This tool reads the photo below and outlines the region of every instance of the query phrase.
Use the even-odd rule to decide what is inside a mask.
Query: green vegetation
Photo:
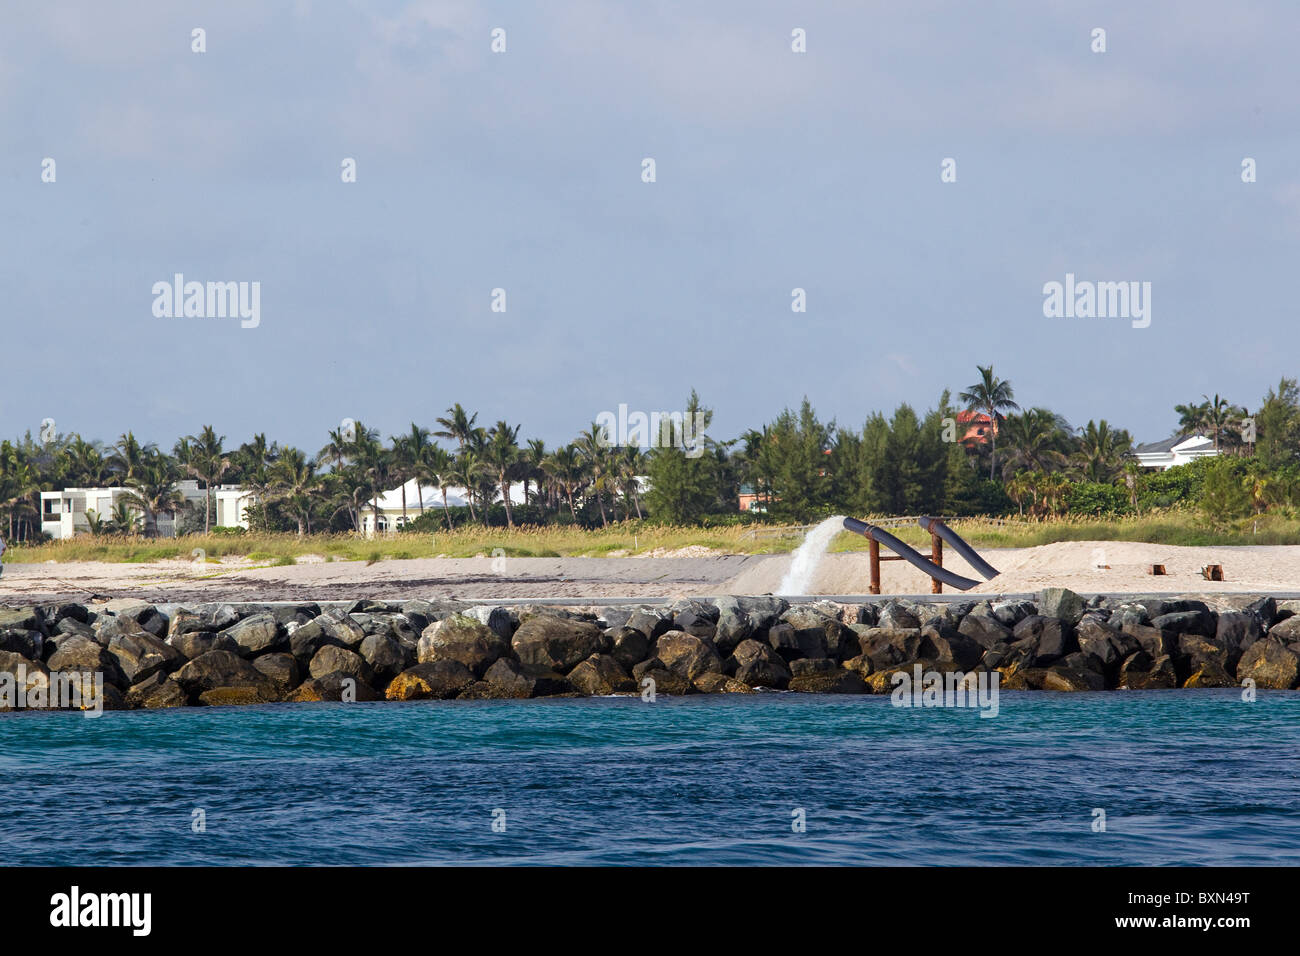
[[[261,433],[234,449],[208,424],[176,442],[169,454],[126,431],[111,447],[73,435],[0,442],[0,516],[13,560],[100,559],[139,561],[188,556],[199,545],[213,557],[229,555],[281,563],[315,554],[330,559],[378,561],[404,556],[470,556],[503,546],[508,554],[607,554],[701,546],[728,551],[781,550],[800,536],[745,535],[755,526],[807,524],[833,514],[1015,517],[977,541],[994,546],[1095,537],[1169,542],[1292,541],[1300,514],[1300,387],[1284,377],[1252,415],[1218,395],[1175,407],[1181,432],[1210,435],[1221,455],[1157,473],[1137,466],[1129,433],[1098,419],[1076,428],[1046,406],[1020,407],[1011,384],[978,365],[979,380],[921,413],[902,403],[888,416],[873,412],[859,429],[822,420],[808,401],[727,442],[708,435],[713,415],[692,390],[683,418],[703,425],[698,436],[667,420],[653,448],[618,447],[596,421],[564,446],[550,449],[505,420],[481,428],[476,415],[456,403],[429,428],[416,424],[387,440],[360,422],[345,422],[315,454],[271,442]],[[90,533],[68,542],[46,543],[40,529],[40,491],[115,485],[127,490],[110,515],[87,514]],[[246,513],[251,531],[214,527],[212,488],[220,482],[241,484],[257,497]],[[413,480],[418,492],[402,505],[397,534],[366,542],[359,532],[378,517],[380,495]],[[176,483],[190,475],[205,492],[196,506],[183,500]],[[159,517],[173,515],[184,539],[158,539]],[[742,486],[755,495],[755,510],[740,512],[737,503]],[[450,506],[448,488],[467,496],[464,505]],[[524,501],[513,503],[509,491],[520,484]]]

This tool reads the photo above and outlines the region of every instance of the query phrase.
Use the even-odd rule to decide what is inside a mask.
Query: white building
[[[421,494],[423,498],[423,510],[444,510],[442,489],[423,483],[417,491],[417,480],[411,479],[402,486],[384,493],[379,499],[379,532],[384,533],[400,529],[406,521],[415,521],[421,515]],[[372,498],[361,505],[362,532],[368,537],[374,534],[375,526],[375,502]],[[448,486],[446,490],[446,505],[451,508],[465,507],[468,502],[465,488]],[[522,481],[510,484],[511,505],[524,505]],[[403,509],[403,488],[405,489],[406,503],[405,520]],[[499,490],[493,501],[500,502],[501,498]]]
[[[1202,458],[1215,456],[1220,453],[1214,448],[1214,439],[1203,435],[1194,434],[1179,436],[1138,446],[1134,450],[1134,455],[1143,467],[1164,470]]]
[[[130,493],[130,488],[113,487],[109,488],[69,488],[58,491],[41,492],[41,529],[55,539],[67,539],[90,530],[87,512],[94,512],[100,520],[109,521],[119,500]],[[250,527],[244,510],[256,500],[253,492],[233,486],[213,486],[211,495],[215,505],[215,527]],[[205,492],[194,479],[177,483],[186,502],[196,507],[201,515],[204,506]],[[159,514],[157,521],[159,536],[169,537],[176,535],[176,515]]]

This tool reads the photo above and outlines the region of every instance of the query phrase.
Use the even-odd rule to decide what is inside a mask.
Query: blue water
[[[323,704],[109,713],[95,720],[67,713],[0,714],[0,851],[6,864],[406,864],[451,863],[621,864],[1300,864],[1300,694],[1262,692],[1254,704],[1241,703],[1239,691],[1060,693],[1003,692],[997,719],[980,718],[977,710],[896,708],[881,696],[825,697],[790,694],[641,699]],[[1093,832],[1093,807],[1106,810],[1106,832]],[[206,812],[206,832],[190,829],[195,807]],[[795,808],[805,810],[806,833],[791,831]],[[492,832],[495,808],[505,810],[505,832]]]

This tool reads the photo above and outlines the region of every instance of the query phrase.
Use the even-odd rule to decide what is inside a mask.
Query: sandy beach
[[[362,562],[322,562],[266,567],[238,557],[203,565],[177,560],[135,564],[90,562],[7,565],[0,581],[0,603],[127,598],[155,601],[233,601],[446,598],[477,600],[566,598],[676,598],[684,596],[775,593],[791,561],[791,555],[693,554],[686,556],[579,558],[435,558]],[[976,594],[1030,593],[1061,585],[1083,593],[1291,593],[1300,591],[1300,547],[1189,547],[1111,542],[1068,542],[1027,549],[990,550],[982,553],[1002,574],[965,593]],[[856,595],[868,592],[869,568],[866,552],[826,555],[813,578],[813,594]],[[929,593],[929,578],[903,561],[882,563],[882,592],[902,594]],[[954,553],[947,551],[944,566],[974,579],[979,576]],[[1225,581],[1205,581],[1199,570],[1207,564],[1223,565]],[[1166,576],[1149,575],[1151,564],[1164,564]]]

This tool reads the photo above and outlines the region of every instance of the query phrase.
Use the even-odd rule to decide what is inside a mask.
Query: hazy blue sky
[[[603,409],[681,409],[692,386],[714,410],[717,438],[768,420],[806,394],[822,414],[858,428],[872,410],[932,406],[943,386],[961,389],[991,360],[1024,404],[1048,404],[1077,425],[1103,416],[1146,442],[1171,433],[1174,404],[1217,392],[1253,408],[1278,376],[1299,373],[1295,284],[1300,251],[1300,7],[1294,3],[1122,2],[675,3],[259,2],[22,2],[7,3],[0,38],[0,242],[4,279],[0,435],[13,436],[54,417],[60,430],[111,440],[128,428],[163,445],[210,422],[234,444],[258,430],[314,451],[345,416],[393,433],[461,401],[487,424],[503,416],[551,444],[569,439]],[[244,330],[237,319],[155,318],[151,285],[178,272],[193,280],[261,282],[261,326]],[[1152,321],[1044,318],[1042,285],[1070,272],[1082,279],[1152,282]],[[343,157],[357,159],[358,182],[339,181]],[[792,288],[807,289],[807,314],[791,313]],[[939,182],[943,158],[956,158],[957,183]],[[507,53],[490,52],[492,28],[506,29]],[[507,290],[507,313],[489,311],[494,287]],[[1258,182],[1241,182],[1242,158],[1257,160]],[[192,28],[206,29],[207,53],[191,53]],[[1093,27],[1107,30],[1107,53],[1091,52]],[[641,182],[642,158],[656,159],[657,183]],[[807,53],[791,52],[793,28],[807,30]],[[57,182],[41,182],[43,158],[57,161]]]

